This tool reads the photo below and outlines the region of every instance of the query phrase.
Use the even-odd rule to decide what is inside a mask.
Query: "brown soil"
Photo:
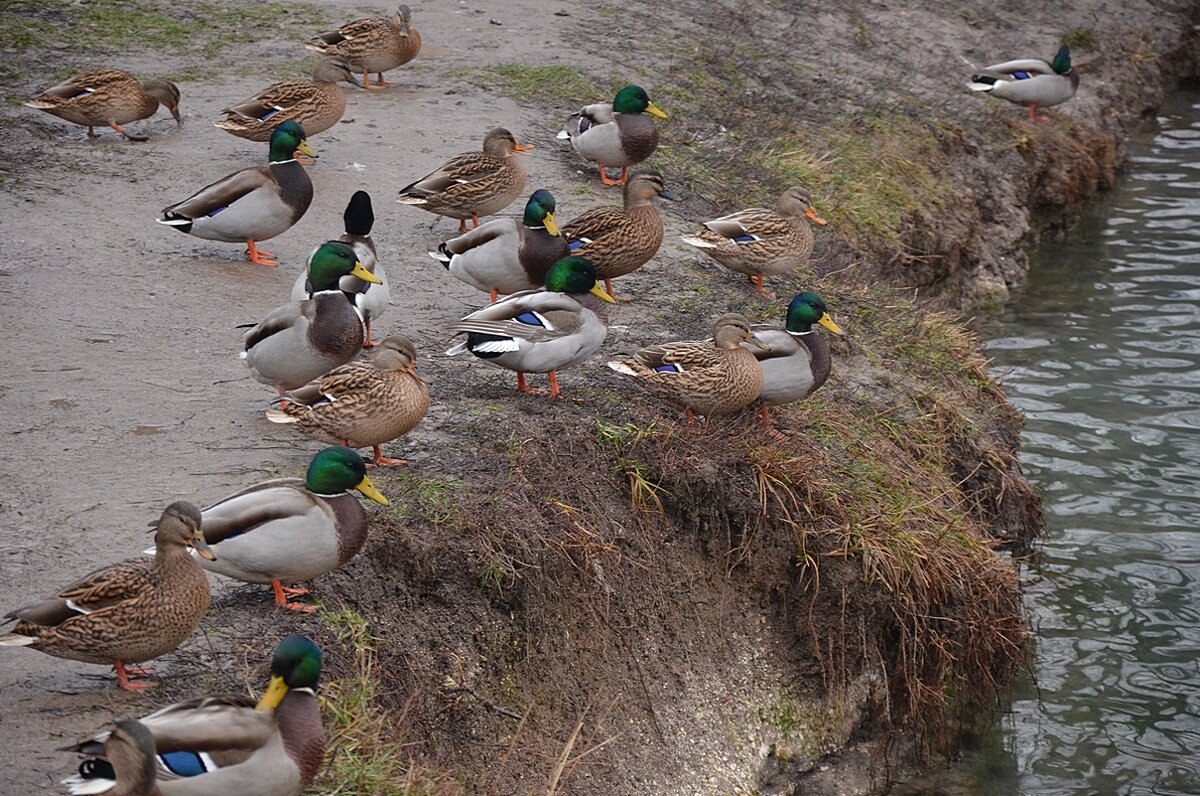
[[[388,92],[350,92],[344,122],[316,138],[315,202],[301,223],[267,246],[282,256],[279,270],[244,264],[237,247],[185,237],[152,222],[159,208],[235,168],[262,161],[266,150],[210,126],[226,104],[297,68],[301,46],[269,24],[242,31],[237,43],[206,52],[119,48],[101,35],[91,49],[68,48],[52,27],[38,44],[6,56],[5,95],[25,98],[73,70],[105,66],[180,78],[184,128],[162,113],[141,125],[150,142],[86,141],[80,129],[11,102],[2,113],[0,232],[7,256],[0,278],[8,448],[0,468],[0,607],[22,606],[89,570],[149,546],[145,525],[175,498],[205,504],[254,480],[301,471],[318,445],[264,421],[269,393],[238,362],[239,330],[284,300],[311,246],[340,232],[341,209],[354,189],[367,188],[376,200],[376,240],[393,285],[393,306],[379,328],[412,336],[434,381],[434,405],[424,423],[393,450],[413,465],[380,481],[397,506],[379,516],[366,552],[315,586],[320,599],[367,615],[379,640],[382,704],[402,715],[408,753],[469,793],[794,793],[806,773],[805,792],[861,792],[877,785],[859,752],[842,772],[826,756],[892,729],[918,746],[937,741],[946,679],[976,681],[983,696],[1001,688],[1020,657],[1019,597],[1011,568],[983,551],[985,538],[1025,540],[1037,530],[1037,506],[1014,461],[1017,420],[971,357],[971,341],[938,331],[897,292],[856,286],[878,278],[955,298],[999,295],[1023,273],[1021,246],[1032,224],[1058,220],[1110,179],[1127,125],[1155,104],[1168,80],[1195,69],[1183,4],[1077,3],[956,9],[934,2],[904,13],[872,2],[798,19],[781,7],[676,3],[670,16],[643,2],[616,8],[519,0],[413,9],[426,49]],[[425,254],[455,226],[393,203],[394,191],[501,124],[536,144],[529,186],[554,188],[563,220],[619,198],[553,141],[558,122],[587,97],[580,84],[611,88],[632,78],[672,96],[660,168],[687,196],[665,210],[668,241],[653,265],[618,283],[638,300],[615,311],[606,355],[655,341],[696,337],[726,309],[775,318],[779,304],[758,300],[742,281],[669,242],[714,212],[777,193],[782,178],[757,164],[735,182],[719,182],[760,123],[765,134],[879,108],[957,125],[937,140],[957,199],[903,221],[903,244],[823,233],[817,252],[818,284],[851,337],[835,345],[835,378],[811,406],[778,413],[792,444],[773,444],[746,418],[695,431],[616,379],[599,356],[561,379],[572,403],[512,395],[510,374],[444,357],[446,323],[480,304],[481,295],[447,277]],[[7,793],[50,792],[74,763],[53,748],[108,721],[213,689],[260,688],[265,657],[278,636],[303,631],[321,638],[335,679],[349,663],[321,620],[272,611],[265,590],[214,580],[217,597],[200,634],[157,664],[164,686],[144,697],[117,692],[98,669],[18,649],[0,654],[0,757]],[[883,509],[844,487],[860,476],[851,465],[880,451],[916,474],[902,488],[934,495],[938,520],[970,544],[947,546],[945,582],[914,585],[906,573],[876,569],[846,534]],[[1065,20],[1095,32],[1103,56],[1057,124],[1036,128],[960,90],[967,65],[1052,48]],[[516,99],[480,87],[508,81],[477,70],[496,63],[541,67],[566,62],[584,77],[559,94],[552,83]],[[19,3],[0,11],[0,30],[11,30],[12,14],[53,23],[68,6]],[[369,10],[341,0],[312,15],[311,31]],[[631,471],[662,490],[631,506]],[[626,48],[591,36],[627,20]],[[796,276],[774,285],[783,296],[808,283]],[[177,6],[146,2],[137,7],[186,16]],[[868,420],[894,418],[899,438]]]

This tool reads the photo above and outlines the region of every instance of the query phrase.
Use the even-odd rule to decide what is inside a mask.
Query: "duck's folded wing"
[[[257,167],[241,170],[207,186],[186,200],[163,210],[163,218],[180,217],[194,219],[218,212],[250,193],[271,183],[272,179],[267,167]]]
[[[711,231],[735,242],[740,238],[756,238],[773,235],[786,234],[791,230],[787,221],[773,212],[764,208],[751,208],[706,222],[704,226]]]
[[[453,254],[462,254],[468,251],[479,247],[501,236],[515,233],[514,221],[510,219],[498,219],[484,224],[448,241],[444,245]]]
[[[187,750],[199,752],[234,749],[254,749],[263,746],[278,731],[273,711],[260,711],[255,709],[255,700],[245,695],[228,694],[205,697],[174,704],[140,719],[154,736],[157,750],[160,754],[174,751]]]
[[[1049,64],[1039,59],[1019,59],[984,67],[983,72],[995,75],[1011,75],[1016,72],[1030,72],[1038,74],[1052,75],[1056,73]]]
[[[291,328],[301,321],[311,322],[315,318],[316,302],[312,299],[299,302],[295,302],[277,307],[255,326],[245,333],[243,340],[244,347],[247,351],[259,343],[273,335]]]
[[[504,168],[505,162],[482,152],[470,152],[455,157],[438,169],[401,190],[400,194],[433,194],[443,192],[455,186],[492,176]]]
[[[209,544],[213,545],[237,535],[248,532],[270,521],[303,514],[312,508],[314,501],[304,488],[304,482],[300,479],[290,478],[272,480],[255,485],[202,510],[201,530]]]
[[[586,212],[573,220],[562,229],[563,235],[570,243],[584,239],[593,240],[621,224],[626,218],[622,210],[614,207],[601,207]]]

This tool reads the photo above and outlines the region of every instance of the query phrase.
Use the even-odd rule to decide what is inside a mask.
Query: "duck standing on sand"
[[[227,242],[245,242],[249,261],[266,266],[277,266],[278,262],[273,253],[256,249],[256,242],[272,238],[291,228],[306,212],[313,199],[313,184],[302,164],[294,158],[297,153],[313,157],[318,155],[306,142],[304,128],[294,120],[278,124],[270,136],[269,165],[247,168],[233,173],[205,187],[184,201],[164,208],[157,222],[199,238]]]
[[[158,79],[142,81],[120,70],[110,69],[76,75],[42,93],[24,104],[76,124],[86,126],[89,139],[96,137],[93,127],[107,125],[130,141],[146,141],[148,137],[129,133],[120,125],[151,117],[161,105],[169,110],[178,125],[183,125],[178,107],[180,92],[174,83]]]
[[[569,139],[576,152],[598,166],[602,183],[606,185],[624,185],[627,179],[629,166],[642,162],[654,152],[658,144],[658,131],[655,122],[644,114],[666,119],[667,115],[652,102],[644,89],[636,85],[628,85],[619,90],[612,102],[587,105],[569,119],[563,130],[558,135],[558,139]],[[619,179],[611,180],[604,169],[620,167],[622,172]]]
[[[411,24],[411,9],[406,5],[400,5],[392,18],[366,18],[351,22],[335,30],[320,34],[307,44],[306,48],[331,56],[338,56],[363,73],[363,88],[369,90],[383,89],[391,85],[384,80],[382,73],[401,66],[416,57],[422,47],[420,34]],[[369,80],[369,72],[377,73],[378,83],[372,84]]]
[[[1037,114],[1038,106],[1048,107],[1066,102],[1074,96],[1079,84],[1079,74],[1072,68],[1069,48],[1064,45],[1058,51],[1050,63],[1037,59],[1024,59],[1005,62],[985,67],[980,74],[973,75],[968,85],[971,90],[985,92],[1017,104],[1028,106],[1031,122],[1045,119]]]

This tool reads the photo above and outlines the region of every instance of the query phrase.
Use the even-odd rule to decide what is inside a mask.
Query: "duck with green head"
[[[826,303],[818,293],[807,291],[796,295],[787,307],[784,327],[773,324],[756,324],[751,327],[756,337],[769,346],[767,350],[743,344],[744,348],[754,355],[763,371],[763,385],[757,398],[764,404],[758,416],[770,427],[769,406],[790,403],[804,399],[821,387],[827,380],[831,372],[831,353],[829,339],[812,328],[816,324],[839,336],[843,332],[830,316]]]
[[[309,283],[313,291],[311,298],[278,307],[246,332],[243,338],[244,351],[242,356],[256,381],[276,387],[281,395],[288,389],[295,389],[354,358],[363,346],[364,338],[362,319],[355,305],[358,293],[341,290],[340,279],[351,275],[367,283],[380,284],[380,279],[365,269],[351,246],[337,241],[328,241],[316,250],[309,260]]]
[[[1037,114],[1037,106],[1047,107],[1063,103],[1072,98],[1078,89],[1079,75],[1072,67],[1069,48],[1063,44],[1049,64],[1041,59],[1020,59],[992,65],[984,68],[981,73],[972,76],[967,87],[974,91],[985,92],[1016,104],[1028,106],[1031,121],[1045,120]]]
[[[658,143],[658,131],[655,122],[645,114],[666,120],[667,115],[651,101],[645,89],[636,85],[627,85],[618,91],[613,102],[587,105],[569,119],[557,138],[569,139],[575,151],[598,167],[604,185],[624,185],[627,179],[629,166],[642,162],[654,152]],[[621,177],[617,180],[610,180],[605,168],[622,168]]]
[[[532,194],[525,207],[522,219],[496,219],[441,244],[438,251],[428,253],[458,279],[481,290],[489,292],[494,303],[499,294],[510,294],[542,287],[551,266],[571,253],[555,219],[556,199],[548,190],[540,189]]]
[[[323,661],[319,647],[305,636],[287,636],[276,645],[266,691],[258,702],[242,694],[209,696],[170,705],[136,720],[118,722],[113,728],[61,749],[89,756],[80,764],[78,776],[64,781],[72,794],[105,794],[121,796],[299,796],[310,784],[323,764],[326,739],[315,694]]]
[[[243,582],[271,584],[278,606],[306,612],[314,610],[312,606],[289,603],[286,597],[306,593],[303,589],[284,589],[284,585],[306,582],[343,566],[360,551],[368,535],[368,517],[354,493],[358,493],[384,506],[389,501],[376,489],[366,473],[366,464],[357,452],[341,445],[326,448],[313,457],[304,478],[273,479],[252,485],[208,507],[201,511],[206,535],[217,560],[200,562],[206,569]]]
[[[524,374],[528,372],[548,373],[551,398],[560,396],[556,372],[584,361],[603,345],[607,332],[607,313],[603,304],[615,302],[599,284],[595,270],[590,262],[582,257],[568,256],[555,263],[546,276],[544,289],[518,292],[471,314],[451,326],[454,333],[467,333],[467,340],[447,350],[446,355],[454,355],[467,351],[493,364],[517,372],[519,391],[536,392],[526,385]]]
[[[207,186],[183,201],[164,208],[157,222],[203,239],[227,242],[246,242],[249,261],[273,267],[279,263],[273,254],[256,248],[256,242],[276,237],[297,223],[310,206],[313,196],[312,183],[305,169],[295,157],[297,153],[316,158],[316,153],[307,143],[303,127],[293,120],[277,125],[271,135],[268,165],[248,168],[235,172]]]

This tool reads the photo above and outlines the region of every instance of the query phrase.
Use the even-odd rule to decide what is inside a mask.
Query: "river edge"
[[[380,533],[358,563],[319,584],[323,597],[373,621],[372,642],[345,647],[342,656],[330,654],[334,681],[345,681],[363,659],[378,657],[388,675],[377,701],[385,706],[417,705],[422,719],[403,723],[420,763],[408,769],[428,779],[428,789],[461,787],[473,793],[501,781],[528,787],[553,773],[546,749],[566,749],[571,762],[574,742],[596,751],[570,769],[570,793],[610,792],[670,793],[731,785],[771,793],[792,793],[802,780],[807,793],[823,778],[843,789],[849,781],[869,790],[886,781],[879,759],[865,750],[878,748],[874,743],[848,755],[845,739],[856,735],[904,737],[913,731],[904,714],[880,716],[880,708],[902,690],[890,691],[879,668],[862,664],[887,646],[844,643],[880,619],[877,612],[848,617],[845,594],[889,612],[891,608],[869,586],[864,588],[862,554],[849,548],[839,556],[835,535],[825,535],[840,528],[833,505],[819,505],[823,496],[843,497],[839,483],[801,491],[802,484],[818,481],[818,464],[841,468],[887,441],[889,456],[921,458],[938,448],[940,454],[926,485],[935,494],[948,483],[964,484],[965,520],[997,538],[1028,538],[1038,527],[1031,493],[1010,492],[1008,505],[998,505],[1010,488],[1020,490],[1019,470],[1013,457],[1018,419],[974,372],[973,343],[940,316],[925,315],[888,289],[866,288],[861,284],[882,273],[892,285],[912,286],[913,275],[931,269],[936,302],[956,293],[955,278],[963,285],[986,283],[990,261],[1005,281],[1017,278],[980,253],[967,255],[954,241],[985,241],[998,235],[995,228],[1024,230],[1002,250],[1006,263],[1030,231],[1004,213],[991,217],[995,227],[956,218],[937,228],[923,218],[884,218],[900,227],[873,227],[844,207],[834,224],[853,228],[859,236],[853,245],[832,234],[822,236],[816,266],[822,291],[842,301],[834,315],[849,318],[854,342],[837,344],[837,375],[815,406],[784,415],[781,428],[804,439],[819,439],[818,451],[784,457],[757,438],[749,424],[728,431],[694,436],[643,397],[631,398],[589,368],[580,391],[591,402],[584,425],[568,411],[522,402],[519,418],[509,416],[507,389],[494,377],[480,396],[478,370],[469,378],[440,364],[437,377],[451,392],[475,394],[447,402],[447,408],[433,417],[433,428],[405,443],[418,446],[415,472],[391,478],[391,484],[409,497],[392,526]],[[687,94],[703,97],[684,72],[715,71],[711,50],[720,51],[720,36],[703,38],[694,60],[670,52],[658,67],[641,62],[634,71],[648,85],[663,85],[676,119],[668,129],[660,169],[693,190],[681,206],[668,208],[668,231],[679,232],[720,208],[730,208],[745,200],[767,201],[782,177],[762,169],[724,181],[714,164],[733,162],[728,147],[737,143],[738,120],[748,122],[737,102],[731,102],[728,117],[712,113],[710,102],[698,102],[689,118]],[[544,94],[535,93],[543,83],[558,91],[565,78],[579,78],[568,86],[579,101],[610,76],[601,50],[581,55],[583,65],[568,72],[538,72],[531,44],[507,36],[489,53],[520,69],[499,69],[488,57],[445,55],[414,65],[414,83],[406,99],[446,118],[447,105],[495,102],[492,114],[520,117],[530,128],[562,115],[562,107],[548,112]],[[1016,167],[1029,192],[1022,208],[1073,208],[1104,186],[1108,167],[1117,168],[1120,138],[1142,111],[1111,115],[1113,130],[1096,127],[1114,143],[1095,152],[1082,149],[1056,124],[1046,129],[1012,122],[1007,116],[1020,111],[1006,106],[985,113],[1013,138],[998,145],[1001,158],[982,158],[987,168],[972,161],[954,160],[954,170],[988,177],[975,185],[999,186],[1003,198],[1020,191],[1003,187],[1006,170],[1026,161],[1041,165],[1030,174]],[[629,281],[642,293],[658,296],[663,307],[639,308],[631,318],[641,327],[618,341],[627,346],[646,341],[650,328],[670,329],[662,339],[702,334],[705,322],[722,304],[766,319],[779,313],[776,306],[736,292],[730,280],[668,242],[659,258],[687,276],[685,280],[672,279],[660,268],[646,271]],[[207,665],[219,671],[206,673],[218,685],[229,687],[228,663],[234,659],[253,670],[262,666],[246,650],[254,631],[231,632],[229,621],[252,626],[263,613],[256,600],[242,591],[228,597],[221,619],[208,635],[216,640]],[[802,523],[812,534],[810,553],[819,566],[796,567],[796,526],[777,522],[787,505],[756,509],[762,473],[783,478],[790,490],[818,506]],[[5,134],[41,168],[59,169],[61,127],[8,108]],[[555,504],[580,509],[577,489],[562,493],[546,461],[557,461],[570,471],[586,461],[606,491],[597,500],[604,523],[582,526]],[[989,149],[979,141],[942,131],[941,138],[889,110],[872,132],[885,144],[894,130],[921,143],[920,152],[951,154]],[[139,179],[153,183],[154,177],[140,170],[161,168],[165,159],[93,148],[90,155],[71,154],[66,160],[81,169],[110,169],[109,181],[135,168]],[[795,116],[816,106],[825,119],[835,119],[847,92],[838,84],[848,70],[829,67],[830,74],[802,77],[825,84],[825,95],[786,107]],[[602,8],[589,18],[568,18],[560,25],[539,27],[539,34],[570,53],[577,34],[614,18]],[[524,23],[504,8],[482,5],[468,32],[481,41]],[[631,466],[644,481],[663,487],[667,505],[648,515],[644,504],[621,514],[614,506],[630,500]],[[860,27],[876,38],[900,37],[904,31],[877,24],[880,18],[860,12],[822,17],[818,25],[853,31]],[[569,195],[606,203],[614,200],[585,176],[553,164],[534,176],[574,184]],[[240,456],[206,462],[223,474],[205,488],[228,487],[250,474],[244,447]],[[921,379],[947,379],[969,411],[956,413],[930,400]],[[5,183],[25,202],[46,207],[45,186],[19,172]],[[263,432],[255,425],[198,434],[198,441],[220,447]],[[275,68],[258,54],[241,75],[227,75],[242,93]],[[897,410],[901,421],[900,441],[888,440],[889,429],[857,426],[882,409]],[[405,162],[389,180],[411,172],[411,161],[437,158],[438,142],[418,139],[420,145],[400,153]],[[446,43],[461,34],[462,20],[449,13],[431,16],[431,27]],[[59,519],[74,507],[51,505],[30,513],[19,527],[31,527]],[[488,754],[473,746],[480,740],[515,750],[498,772],[489,770]],[[274,436],[273,465],[290,473],[299,465],[288,449],[289,438]],[[307,628],[336,646],[335,620],[308,624],[289,616],[284,626]],[[306,241],[340,214],[337,199],[329,199],[324,223],[314,223],[308,239],[298,234],[292,254],[302,256]],[[909,428],[931,414],[939,417],[945,433],[925,439]],[[685,24],[724,30],[729,23],[720,13],[688,16]],[[841,599],[831,602],[818,601],[813,593],[814,571],[826,587],[840,585]],[[493,499],[496,491],[520,498],[516,516],[524,518],[519,530],[502,521],[515,507]],[[390,228],[392,238],[431,236],[421,221],[408,224]],[[905,247],[921,256],[903,263],[886,254],[896,232]],[[534,439],[551,428],[572,455],[545,449]],[[363,143],[347,132],[333,138],[355,162]],[[464,518],[485,518],[484,507],[501,519],[472,536]],[[513,729],[489,704],[530,716],[530,721]],[[154,255],[179,258],[178,240],[151,242]],[[449,108],[452,126],[478,127],[469,110]],[[1173,64],[1180,46],[1168,43],[1145,54]],[[896,182],[914,179],[899,155],[886,161],[898,165],[888,172]],[[445,443],[469,447],[472,456],[444,456],[434,452]],[[705,632],[684,632],[676,626],[684,616],[712,626]],[[448,308],[436,292],[411,291],[434,305],[443,316]],[[1060,173],[1095,175],[1063,185],[1045,178]],[[40,77],[30,72],[17,81],[23,94],[31,93]],[[646,583],[640,574],[650,564],[671,576]],[[552,148],[552,128],[534,134],[540,147]],[[743,63],[733,65],[747,83],[760,78]],[[583,597],[583,615],[567,610],[569,596]],[[1155,79],[1162,85],[1183,73],[1161,68]],[[585,716],[584,728],[570,745],[574,716]],[[836,444],[848,428],[861,449]],[[383,639],[404,639],[402,650],[380,649]],[[753,85],[740,94],[761,105],[764,98]],[[528,549],[531,517],[542,547]],[[1115,103],[1086,111],[1108,120]],[[186,140],[168,140],[176,156],[189,150]],[[178,487],[166,479],[156,487],[158,494],[173,494]],[[698,148],[714,157],[681,157],[694,152],[689,140],[704,143]],[[100,489],[104,473],[83,484],[84,491]],[[221,97],[200,94],[201,107],[214,107]],[[677,584],[686,584],[690,598],[678,606]],[[1171,29],[1167,17],[1154,16],[1152,28]],[[190,694],[195,684],[175,683],[173,693]],[[808,625],[800,635],[788,629],[804,616]],[[996,291],[962,288],[961,295],[991,295]],[[257,391],[247,384],[242,406],[249,405]],[[964,415],[981,432],[969,433],[961,426]],[[492,93],[518,95],[517,100],[489,100]],[[977,277],[966,278],[973,257],[979,261]],[[269,285],[263,283],[263,304],[273,306]],[[809,700],[811,689],[826,690],[825,700]],[[660,560],[655,553],[672,553],[684,563]],[[793,151],[774,143],[764,151],[775,154]],[[632,528],[658,541],[630,539]],[[266,48],[267,56],[281,57],[283,45]],[[1006,592],[997,604],[1013,606],[1014,594]],[[178,408],[167,401],[160,408],[165,418]],[[782,280],[781,293],[805,280]],[[1000,460],[994,471],[976,465],[987,460]],[[480,472],[503,475],[499,487]],[[861,237],[862,229],[878,231],[882,238]],[[598,696],[610,711],[597,717]],[[685,308],[690,318],[681,324],[675,313]],[[143,235],[134,224],[128,233],[135,241]],[[1013,584],[997,573],[1002,592]],[[127,158],[119,170],[103,163]],[[119,702],[107,708],[118,715],[126,706]],[[915,351],[914,338],[933,341]],[[922,495],[920,485],[904,483],[905,488]],[[18,492],[33,493],[17,477]],[[613,612],[629,621],[613,626]],[[124,522],[129,518],[114,510],[111,518]],[[840,617],[840,622],[813,621],[814,612],[824,620]],[[925,717],[924,736],[936,723]],[[228,139],[208,138],[227,149]],[[396,576],[403,575],[404,588],[395,588]],[[189,671],[189,662],[177,661],[175,667]],[[435,335],[429,336],[428,350],[435,351]],[[448,102],[437,97],[449,85]],[[849,40],[868,50],[851,31]],[[891,98],[875,98],[874,104],[887,105]],[[235,269],[239,265],[218,262],[217,267]],[[1097,36],[1117,36],[1120,27]],[[832,658],[820,651],[832,643]],[[258,687],[253,677],[245,675],[248,686]],[[188,377],[206,385],[212,378]],[[637,20],[641,8],[627,10]],[[194,293],[205,289],[199,277]],[[682,35],[671,44],[686,45]],[[658,537],[642,526],[655,526]],[[427,320],[417,311],[412,320]],[[41,422],[25,417],[27,426]],[[1047,151],[1036,146],[1049,140]],[[697,127],[688,118],[703,119]]]

